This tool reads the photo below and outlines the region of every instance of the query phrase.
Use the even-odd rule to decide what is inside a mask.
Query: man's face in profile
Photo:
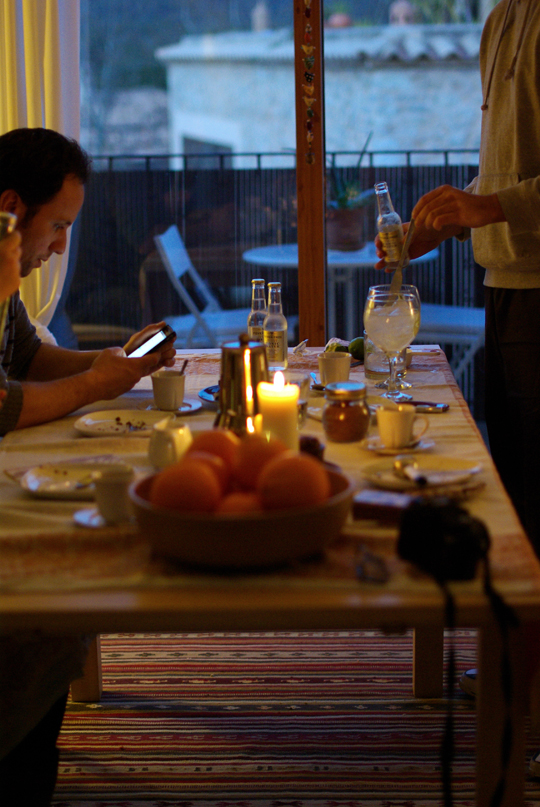
[[[33,216],[29,218],[23,214],[18,227],[22,238],[21,277],[27,277],[33,269],[38,268],[54,254],[63,254],[66,247],[67,231],[76,219],[84,200],[84,186],[76,176],[67,176],[60,190],[53,199],[41,206]]]

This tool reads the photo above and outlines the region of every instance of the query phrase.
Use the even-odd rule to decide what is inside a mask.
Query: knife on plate
[[[425,401],[418,401],[413,400],[405,402],[414,406],[417,412],[421,413],[430,414],[446,412],[449,408],[449,404],[445,403],[440,403]]]

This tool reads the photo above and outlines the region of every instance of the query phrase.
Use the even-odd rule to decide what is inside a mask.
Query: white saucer
[[[407,446],[399,448],[390,448],[385,446],[381,441],[380,437],[376,436],[366,438],[360,443],[360,447],[378,454],[392,456],[404,453],[415,453],[429,450],[435,445],[434,441],[424,440],[415,440]]]
[[[200,401],[193,398],[186,398],[183,402],[182,406],[176,410],[170,412],[167,410],[158,410],[154,403],[147,407],[148,410],[157,411],[162,411],[164,415],[171,414],[180,414],[184,415],[189,414],[193,414],[202,408],[202,404]]]
[[[100,514],[97,508],[86,508],[75,512],[73,518],[77,525],[89,528],[100,528],[105,526],[106,522]]]

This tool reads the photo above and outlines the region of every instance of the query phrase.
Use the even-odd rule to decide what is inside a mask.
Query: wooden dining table
[[[144,378],[131,392],[114,401],[100,402],[57,421],[9,433],[0,443],[0,565],[0,632],[5,633],[34,630],[55,634],[170,631],[331,630],[382,629],[385,633],[413,628],[413,689],[416,697],[441,697],[443,680],[444,595],[436,582],[398,557],[396,549],[399,530],[397,522],[349,518],[340,536],[329,543],[322,554],[283,567],[234,574],[205,569],[193,569],[151,554],[151,536],[140,533],[134,525],[79,527],[75,515],[94,506],[92,502],[36,498],[21,488],[21,472],[38,465],[69,460],[120,460],[130,462],[139,477],[150,472],[147,436],[105,434],[95,437],[84,436],[74,425],[82,414],[105,409],[146,411],[153,405],[150,380]],[[429,415],[426,454],[481,465],[477,488],[462,501],[464,507],[487,526],[491,541],[489,556],[493,585],[519,617],[520,625],[502,633],[486,597],[480,573],[473,581],[449,583],[454,597],[456,626],[478,628],[477,769],[477,806],[489,807],[503,768],[501,746],[507,718],[513,729],[502,807],[518,807],[523,804],[525,761],[525,722],[527,710],[526,632],[540,622],[540,566],[504,490],[485,445],[442,352],[437,346],[415,346],[408,376],[415,398],[450,404],[446,413]],[[359,443],[332,443],[325,438],[320,420],[324,397],[312,392],[302,433],[316,436],[325,443],[325,459],[340,466],[360,490],[368,486],[369,466],[383,459]],[[178,351],[177,362],[189,359],[186,371],[186,399],[192,406],[184,418],[193,431],[212,427],[215,412],[201,405],[199,393],[219,381],[220,350]],[[389,575],[384,582],[358,578],[359,557],[366,552],[377,558]],[[317,369],[317,348],[290,357],[290,369],[308,372]],[[500,674],[502,654],[508,651],[514,691],[509,703]],[[368,380],[368,400],[376,403],[381,392]],[[365,381],[362,366],[352,369],[351,378]]]

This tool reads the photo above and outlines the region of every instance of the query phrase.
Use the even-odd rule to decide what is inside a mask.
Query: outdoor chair
[[[176,331],[177,337],[175,347],[179,348],[202,347],[218,347],[225,338],[237,337],[247,330],[247,319],[251,308],[244,308],[228,310],[222,309],[207,284],[198,273],[192,263],[176,225],[172,225],[164,234],[154,237],[157,248],[171,284],[190,313],[176,316],[164,316],[165,321]],[[188,291],[187,281],[194,292]],[[193,295],[200,301],[198,305]]]
[[[461,384],[465,372],[474,359],[476,352],[484,345],[485,327],[485,312],[483,308],[479,308],[422,303],[421,308],[421,326],[415,341],[426,344],[435,343],[443,345],[451,345],[455,348],[453,357],[450,363],[457,383]]]

